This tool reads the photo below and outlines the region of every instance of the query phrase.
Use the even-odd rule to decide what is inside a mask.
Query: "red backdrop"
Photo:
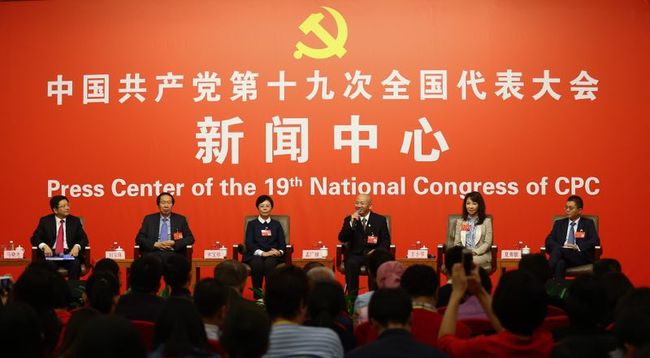
[[[526,1],[471,1],[356,1],[192,2],[25,2],[0,4],[0,110],[3,138],[0,148],[5,219],[3,241],[14,240],[26,245],[39,217],[48,213],[48,196],[64,191],[48,182],[104,188],[84,193],[67,190],[74,214],[84,216],[96,259],[116,240],[123,246],[132,244],[143,215],[156,210],[154,195],[117,196],[110,187],[118,177],[129,183],[184,183],[174,210],[189,217],[199,254],[217,240],[231,245],[243,237],[242,215],[255,212],[254,197],[270,190],[264,180],[294,179],[285,196],[274,192],[275,213],[291,215],[291,241],[300,250],[322,240],[333,248],[343,217],[353,211],[353,195],[331,192],[322,195],[312,184],[312,177],[320,181],[405,182],[397,193],[374,193],[374,211],[392,216],[392,235],[401,257],[416,239],[433,246],[444,241],[447,215],[461,210],[460,192],[425,192],[429,185],[413,186],[417,182],[509,182],[509,190],[491,192],[489,185],[478,188],[485,194],[488,212],[494,216],[495,243],[506,250],[521,240],[537,248],[550,230],[552,215],[561,213],[570,187],[561,178],[576,178],[576,193],[585,198],[585,213],[599,215],[604,256],[618,258],[635,284],[650,284],[650,276],[645,268],[644,205],[650,198],[647,182],[649,97],[650,7],[647,1]],[[244,135],[238,142],[239,163],[233,163],[233,141],[223,163],[199,161],[198,123],[207,115],[217,122],[238,117],[244,122],[228,129]],[[302,163],[278,152],[268,164],[266,126],[274,118],[308,118],[307,148],[297,148],[309,156]],[[376,149],[360,146],[358,163],[353,163],[350,147],[335,149],[335,126],[351,124],[351,116],[359,116],[359,123],[376,127]],[[319,59],[293,56],[299,40],[311,49],[332,46],[345,32],[324,5],[339,12],[348,29],[344,55]],[[107,103],[84,103],[84,75],[108,75]],[[218,74],[220,101],[192,100],[199,95],[192,79],[205,71]],[[256,99],[233,99],[233,72],[256,72]],[[406,141],[408,153],[401,152],[407,131],[422,140],[422,155],[443,147],[433,134],[439,131],[449,147],[435,160],[417,161],[413,142]],[[124,77],[138,73],[145,81],[144,102],[132,97],[121,103]],[[422,92],[420,75],[429,70],[446,75],[445,92]],[[409,99],[387,99],[386,80],[395,69],[409,84],[402,86]],[[471,70],[480,71],[484,81],[477,86],[486,96],[480,100],[468,85],[465,101],[458,81]],[[328,80],[333,99],[309,98],[315,69]],[[513,82],[522,98],[500,96],[499,71],[521,73]],[[255,183],[255,193],[224,195],[218,183],[230,178],[240,183]],[[371,98],[345,93],[356,71],[371,78],[365,89]],[[178,88],[166,88],[157,103],[159,79],[168,73],[184,76]],[[550,84],[560,98],[556,100],[547,93],[537,100],[545,70],[558,81]],[[296,86],[286,87],[285,100],[267,83],[278,81],[280,71]],[[205,183],[210,177],[215,184],[210,195],[193,195],[191,188],[194,183]],[[56,76],[72,84],[72,95],[62,94],[58,105]],[[418,119],[425,117],[433,132],[424,131]],[[545,192],[529,193],[534,188],[545,179]],[[298,27],[305,21],[314,31],[304,34]],[[306,21],[311,13],[322,14],[322,21]],[[589,178],[587,189],[577,185]],[[580,79],[581,70],[590,76]]]

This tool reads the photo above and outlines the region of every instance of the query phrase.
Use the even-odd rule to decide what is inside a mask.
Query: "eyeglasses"
[[[575,206],[565,206],[565,210],[574,210],[579,209]]]

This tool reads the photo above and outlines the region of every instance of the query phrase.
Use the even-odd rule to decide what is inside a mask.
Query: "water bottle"
[[[117,241],[114,241],[110,249],[110,251],[116,251],[118,247],[118,245]]]
[[[9,243],[8,250],[14,250],[14,244],[13,240],[10,240]]]
[[[521,250],[522,255],[526,255],[530,254],[530,248],[526,245],[524,243],[524,247]]]

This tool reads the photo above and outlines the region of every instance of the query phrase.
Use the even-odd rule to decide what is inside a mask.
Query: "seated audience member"
[[[404,267],[397,261],[388,261],[381,264],[377,270],[376,283],[378,288],[399,288],[401,276],[404,271]],[[369,301],[375,291],[370,291],[356,298],[355,305],[354,318],[357,325],[367,321],[368,319],[367,308]]]
[[[145,216],[135,240],[140,249],[141,255],[155,255],[162,259],[175,253],[185,256],[187,252],[187,246],[192,245],[195,240],[191,231],[187,220],[185,216],[171,212],[176,200],[170,193],[163,192],[157,196],[156,201],[159,211]]]
[[[608,312],[607,305],[607,295],[605,286],[600,279],[591,274],[582,274],[574,279],[568,289],[568,293],[566,301],[566,312],[569,318],[570,326],[563,328],[559,328],[553,331],[555,341],[561,341],[565,339],[576,337],[581,337],[588,338],[594,346],[598,346],[601,351],[599,354],[607,354],[616,349],[617,345],[616,339],[610,332],[606,330],[606,321]]]
[[[609,258],[602,258],[595,261],[593,265],[593,273],[595,276],[600,277],[607,273],[612,272],[622,272],[622,267],[619,261],[615,259]]]
[[[86,283],[86,290],[84,294],[85,295],[88,306],[104,314],[108,314],[113,313],[114,310],[120,295],[120,287],[118,279],[109,271],[93,271],[93,274],[91,275]]]
[[[59,346],[57,348],[57,352],[63,357],[73,357],[71,350],[80,334],[91,320],[100,316],[100,312],[99,312],[93,308],[88,307],[76,310],[73,312],[67,324],[62,333],[62,339]]]
[[[453,227],[454,237],[454,246],[460,246],[468,249],[472,251],[474,264],[480,266],[489,271],[492,265],[491,258],[492,234],[492,219],[487,217],[484,199],[479,192],[471,192],[466,194],[463,202],[462,213],[462,217],[456,220]]]
[[[165,283],[171,288],[170,297],[180,297],[191,298],[191,293],[188,287],[191,279],[192,270],[190,261],[184,256],[176,254],[178,255],[171,255],[166,258],[163,265],[163,276]]]
[[[226,317],[223,331],[220,342],[222,346],[228,354],[230,358],[258,358],[264,356],[268,349],[269,345],[269,337],[271,329],[271,321],[266,312],[256,304],[248,301],[241,301],[230,308]]]
[[[307,277],[303,270],[294,266],[283,266],[278,268],[272,273],[267,283],[264,297],[267,311],[273,321],[270,337],[270,345],[265,358],[296,356],[323,357],[343,357],[343,348],[339,338],[334,331],[328,328],[302,326],[309,289]]]
[[[312,269],[318,267],[325,267],[322,263],[315,261],[314,261],[306,263],[303,267],[303,270],[307,273]]]
[[[568,282],[562,281],[552,280],[552,275],[546,255],[540,253],[536,254],[523,255],[518,265],[518,269],[529,273],[541,284],[545,286],[549,305],[551,305],[564,309],[565,302],[568,286]]]
[[[22,302],[11,302],[0,309],[0,346],[4,357],[26,358],[39,357],[45,357],[45,345],[43,332],[39,318],[36,312],[29,304]]]
[[[72,280],[78,280],[81,273],[81,266],[85,253],[85,248],[88,244],[88,239],[83,227],[80,219],[70,214],[70,207],[68,199],[64,196],[58,195],[50,198],[50,206],[52,213],[41,218],[30,240],[32,246],[38,247],[41,258],[46,257],[70,255],[74,260],[66,260],[56,261],[55,264],[68,270],[68,277]]]
[[[69,357],[123,358],[124,357],[142,358],[147,357],[146,350],[141,340],[140,335],[136,328],[125,318],[112,315],[102,315],[88,322],[75,341],[70,351]]]
[[[425,265],[413,265],[406,269],[401,278],[400,285],[407,293],[411,297],[413,308],[411,319],[411,332],[417,341],[437,347],[438,332],[443,316],[436,311],[435,304],[439,282],[438,276],[432,267]],[[361,345],[376,340],[378,335],[376,330],[368,321],[356,327],[355,334],[358,344]],[[460,337],[469,337],[471,332],[464,324],[458,322],[457,326],[456,335]]]
[[[444,266],[442,270],[447,277],[447,281],[445,285],[441,286],[438,292],[438,297],[436,307],[439,308],[447,306],[448,301],[452,291],[452,280],[451,269],[455,263],[462,263],[462,254],[463,248],[459,246],[455,246],[447,249],[444,255]]]
[[[283,257],[286,249],[285,234],[280,222],[271,218],[271,214],[274,204],[273,199],[267,195],[261,195],[256,200],[255,204],[259,213],[258,217],[248,222],[245,234],[245,242],[246,252],[244,253],[243,262],[247,263],[251,268],[252,283],[254,291],[254,297],[259,300],[262,287],[263,280],[268,280],[269,275],[279,264],[283,262]]]
[[[96,261],[93,267],[93,272],[96,273],[102,271],[106,271],[110,272],[119,279],[120,277],[120,269],[118,263],[113,260],[109,258],[103,258],[97,261]]]
[[[234,260],[225,260],[217,265],[214,269],[214,278],[219,282],[225,286],[230,287],[236,291],[241,296],[243,293],[247,278],[248,278],[248,270],[245,265],[238,261]]]
[[[13,289],[13,301],[26,303],[33,308],[37,315],[45,338],[45,347],[48,353],[52,352],[56,346],[64,320],[70,317],[66,308],[70,299],[70,293],[68,287],[64,278],[57,272],[57,268],[49,262],[42,261],[31,263],[18,279]],[[65,313],[64,316],[58,312]]]
[[[614,317],[615,309],[620,299],[634,290],[634,286],[633,285],[626,275],[621,272],[608,272],[600,277],[600,279],[604,285],[607,297],[607,312],[605,326],[608,326],[613,323]]]
[[[369,306],[369,317],[379,333],[378,339],[372,343],[356,348],[345,356],[350,358],[369,357],[441,357],[446,357],[443,353],[428,345],[417,341],[410,332],[409,323],[412,309],[411,298],[404,290],[398,288],[394,289],[379,289],[373,294]]]
[[[223,285],[214,279],[208,278],[202,280],[195,286],[194,293],[194,302],[203,321],[208,340],[219,340],[220,328],[223,324],[225,318],[230,288]]]
[[[544,287],[537,282],[529,273],[521,271],[509,271],[502,275],[494,294],[493,300],[480,284],[480,278],[476,266],[469,277],[465,274],[462,264],[455,264],[452,269],[453,290],[441,324],[438,343],[439,347],[453,357],[478,357],[482,356],[503,357],[515,356],[526,357],[548,357],[551,351],[553,343],[550,333],[540,328],[546,315],[547,305]],[[456,328],[456,318],[460,301],[468,290],[477,296],[483,307],[497,334],[486,336],[479,336],[467,339],[459,338],[454,336]]]
[[[313,283],[308,298],[308,318],[304,324],[308,326],[329,328],[336,332],[340,339],[344,349],[347,352],[356,346],[353,331],[352,321],[346,311],[346,305],[343,288],[337,281],[322,281]]]
[[[460,304],[457,319],[461,321],[465,319],[487,319],[487,316],[480,303],[477,296],[469,294],[465,297],[464,302]],[[479,267],[479,276],[481,281],[481,285],[488,294],[491,294],[492,288],[492,283],[488,273],[483,267]]]
[[[165,302],[163,298],[156,295],[160,287],[160,283],[163,268],[160,258],[152,255],[148,255],[137,259],[132,263],[129,277],[130,285],[130,291],[120,297],[114,313],[130,320],[139,320],[155,322]]]
[[[196,357],[211,356],[206,334],[203,322],[195,306],[190,300],[180,297],[169,297],[166,302],[155,324],[154,345],[154,352],[148,356],[151,358],[164,357]]]
[[[565,276],[567,268],[586,264],[594,262],[594,254],[595,246],[600,245],[599,237],[592,219],[581,217],[583,206],[583,201],[579,196],[573,195],[568,198],[565,206],[566,218],[555,221],[552,229],[546,240],[545,246],[547,251],[550,256],[549,262],[549,266],[553,273],[553,277],[557,280],[563,280]]]
[[[625,296],[621,298],[616,308],[614,332],[619,341],[622,344],[626,357],[634,357],[641,356],[638,351],[650,345],[650,288],[646,287],[636,288]]]
[[[377,287],[377,270],[383,263],[396,260],[390,252],[379,247],[367,256],[367,264],[368,282],[373,281],[375,282],[370,286]],[[365,293],[360,295],[352,295],[352,297],[356,297],[354,301],[354,317],[355,325],[359,323],[358,318],[362,310],[364,318],[363,321],[367,321],[367,307],[373,292],[372,289]]]

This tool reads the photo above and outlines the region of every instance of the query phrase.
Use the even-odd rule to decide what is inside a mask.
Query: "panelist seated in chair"
[[[488,271],[491,269],[491,248],[493,240],[492,219],[487,217],[485,203],[482,195],[478,192],[471,192],[465,195],[462,211],[462,217],[456,220],[453,230],[454,234],[454,246],[462,246],[472,251],[474,263]]]
[[[151,214],[144,217],[141,227],[136,237],[136,243],[140,248],[141,255],[154,254],[163,257],[174,253],[185,254],[188,245],[192,245],[195,241],[185,216],[171,212],[176,200],[170,193],[163,192],[157,196],[156,203],[159,209],[158,213]]]
[[[284,261],[283,257],[286,249],[285,233],[279,221],[271,218],[271,214],[274,204],[273,199],[267,195],[261,195],[256,200],[256,207],[259,213],[258,217],[248,222],[245,235],[245,242],[246,250],[244,254],[243,261],[251,267],[251,274],[253,287],[257,296],[261,289],[264,278],[268,279],[269,276],[276,266]]]
[[[365,194],[357,195],[354,205],[355,211],[343,220],[343,224],[338,236],[340,242],[347,244],[344,261],[347,292],[355,296],[358,294],[361,266],[367,265],[367,255],[377,248],[382,248],[388,251],[390,247],[390,235],[386,218],[371,211],[372,205],[372,200],[370,196]]]
[[[582,217],[583,201],[581,197],[574,195],[568,198],[565,207],[566,218],[554,221],[553,227],[545,242],[546,250],[550,256],[549,265],[553,274],[555,279],[564,279],[567,268],[577,266],[594,263],[594,251],[596,246],[600,245],[600,241],[594,221],[586,217]]]
[[[79,279],[81,272],[81,264],[83,261],[84,249],[88,244],[88,239],[82,225],[81,220],[77,217],[70,215],[70,207],[68,199],[64,196],[57,195],[51,198],[50,203],[50,207],[53,213],[40,219],[38,225],[30,239],[32,246],[38,247],[42,256],[46,257],[61,256],[68,255],[75,259],[67,260],[55,261],[56,265],[67,269],[69,278],[75,280]]]

